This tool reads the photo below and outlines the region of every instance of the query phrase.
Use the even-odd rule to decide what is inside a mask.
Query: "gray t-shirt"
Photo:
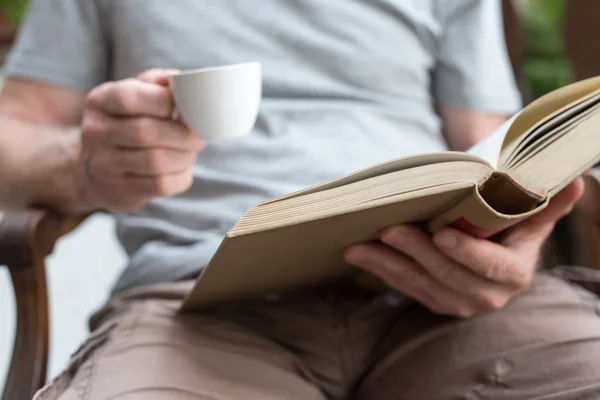
[[[520,105],[505,49],[499,0],[173,0],[33,0],[29,15],[5,69],[6,75],[31,79],[86,91],[103,82],[134,76],[151,67],[188,69],[251,61],[262,62],[264,74],[264,99],[254,132],[240,139],[209,144],[196,160],[193,188],[179,197],[156,199],[136,214],[118,216],[118,236],[131,259],[115,290],[142,284],[191,277],[207,264],[226,232],[249,207],[265,199],[291,192],[378,162],[409,154],[446,150],[434,104],[498,113],[513,113]]]

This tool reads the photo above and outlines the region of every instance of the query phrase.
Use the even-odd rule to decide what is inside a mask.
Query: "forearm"
[[[473,111],[446,107],[442,107],[439,112],[443,122],[443,133],[450,150],[459,151],[466,151],[492,133],[508,119],[508,116],[503,115],[489,114]]]
[[[205,144],[184,125],[171,119],[174,101],[168,85],[170,72],[163,70],[148,70],[137,78],[107,83],[96,87],[86,94],[69,89],[16,79],[6,81],[0,99],[0,209],[45,206],[64,213],[81,213],[101,209],[117,212],[134,212],[153,198],[174,196],[187,191],[193,182],[192,167]]]
[[[84,183],[84,174],[81,161],[81,142],[78,128],[57,128],[31,124],[0,116],[0,188],[0,209],[21,209],[32,205],[48,207],[55,210],[68,213],[85,212],[89,207],[85,198]]]

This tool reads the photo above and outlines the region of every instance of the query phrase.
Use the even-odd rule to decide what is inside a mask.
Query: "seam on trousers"
[[[107,341],[111,334],[118,324],[116,323],[109,324],[90,335],[86,341],[75,353],[71,358],[66,368],[34,395],[33,400],[54,400],[59,398],[69,386],[72,382],[73,378],[82,365],[93,353],[97,349]]]
[[[90,355],[89,361],[90,363],[87,380],[85,387],[83,398],[83,400],[88,400],[91,392],[90,387],[91,389],[92,381],[94,376],[95,366],[95,362],[97,354],[92,354],[94,355]]]
[[[135,394],[139,399],[144,394],[150,392],[154,394],[160,393],[162,395],[167,391],[170,393],[183,393],[188,394],[198,400],[231,400],[231,397],[215,397],[214,394],[193,392],[185,390],[177,389],[173,390],[173,388],[169,387],[155,387],[149,389],[143,388],[132,389],[125,392],[120,393],[110,396],[102,400],[114,400],[121,399],[125,395],[130,396]]]
[[[565,390],[561,392],[550,395],[540,397],[536,397],[536,398],[532,400],[585,400],[600,399],[600,383],[595,383],[584,386],[572,389]],[[593,390],[588,392],[589,389]],[[593,397],[589,397],[593,395]]]
[[[148,314],[148,308],[145,304],[140,311],[136,313],[134,318],[130,325],[122,324],[122,327],[126,330],[123,334],[123,340],[129,340],[139,325],[140,322],[145,315]],[[92,392],[92,387],[94,383],[93,379],[97,368],[96,359],[97,361],[97,354],[90,354],[89,360],[90,364],[89,376],[85,388],[84,395],[82,400],[88,400]]]

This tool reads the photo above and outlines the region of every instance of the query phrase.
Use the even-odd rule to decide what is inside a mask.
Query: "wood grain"
[[[35,392],[45,383],[48,354],[49,324],[47,289],[44,258],[51,253],[55,243],[63,235],[72,230],[84,217],[66,217],[39,210],[29,211],[0,213],[0,264],[9,268],[14,290],[17,320],[13,352],[2,400],[31,399]]]

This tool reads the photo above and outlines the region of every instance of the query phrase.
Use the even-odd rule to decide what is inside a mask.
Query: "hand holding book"
[[[507,273],[533,267],[540,243],[562,211],[571,207],[579,184],[568,185],[600,161],[600,76],[564,87],[529,104],[487,139],[467,152],[443,152],[422,154],[391,160],[303,190],[263,202],[249,209],[228,233],[182,306],[182,311],[193,311],[223,302],[256,298],[269,293],[296,290],[338,279],[357,272],[344,257],[344,250],[353,244],[377,241],[390,227],[420,225],[436,238],[453,231],[455,237],[475,246],[469,253],[490,258],[477,264],[454,258],[458,253],[445,252],[437,245],[437,252],[461,266],[481,282],[489,272],[482,271],[478,276],[473,270],[489,263],[496,271],[496,265],[514,266],[514,271],[507,267]],[[498,293],[504,293],[506,302],[518,288],[508,289],[507,283],[496,282]],[[503,239],[499,244],[483,239],[502,231]],[[467,290],[477,290],[478,285],[467,286],[457,295],[464,304]],[[427,251],[408,256],[423,257]],[[551,218],[542,224],[539,218]],[[491,247],[498,251],[485,253]],[[502,255],[512,259],[512,265]]]
[[[416,300],[435,313],[467,318],[481,313],[500,309],[521,291],[527,287],[533,278],[542,245],[551,232],[555,223],[570,211],[583,192],[583,182],[580,177],[554,197],[543,211],[505,231],[497,242],[474,237],[454,228],[444,228],[432,235],[414,226],[404,225],[387,228],[380,234],[380,241],[353,245],[344,252],[345,259],[348,263],[375,275],[392,288]]]

